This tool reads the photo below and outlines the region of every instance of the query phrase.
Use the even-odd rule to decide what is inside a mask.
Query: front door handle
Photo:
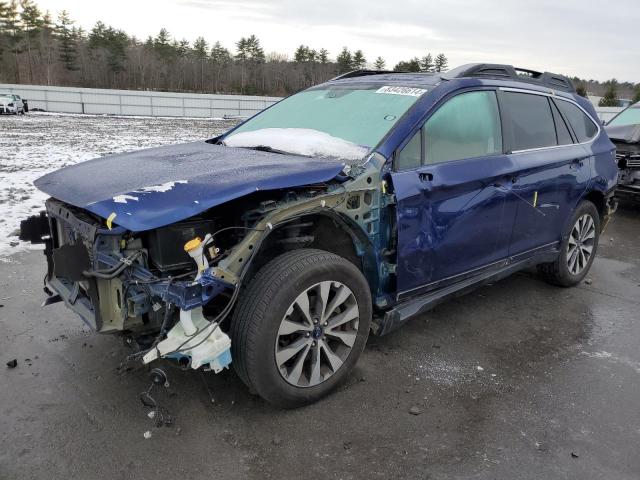
[[[423,182],[429,182],[433,180],[433,174],[429,172],[420,172],[419,175],[420,180]]]
[[[495,182],[493,185],[496,188],[500,188],[505,187],[505,184],[515,184],[518,180],[516,176],[512,175],[513,176],[507,176]]]

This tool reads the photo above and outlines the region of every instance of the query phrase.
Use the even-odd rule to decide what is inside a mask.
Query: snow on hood
[[[369,148],[361,146],[318,130],[301,128],[266,128],[253,131],[233,133],[224,139],[225,145],[236,147],[252,147],[265,146],[295,154],[319,157],[328,157],[349,160],[360,160],[368,153]]]

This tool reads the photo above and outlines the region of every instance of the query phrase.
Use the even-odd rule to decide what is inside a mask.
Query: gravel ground
[[[371,337],[355,371],[338,391],[314,405],[293,411],[280,411],[251,395],[231,371],[216,374],[169,369],[170,387],[152,392],[172,419],[171,426],[156,427],[137,398],[150,384],[146,369],[120,369],[121,360],[130,352],[117,337],[94,335],[60,303],[41,309],[44,260],[42,252],[19,252],[0,265],[0,480],[57,479],[294,479],[596,479],[637,480],[640,476],[640,411],[637,404],[640,397],[640,209],[620,210],[609,226],[587,281],[574,289],[555,288],[543,282],[532,272],[524,272],[446,303],[408,323],[404,328],[385,337]],[[43,124],[57,132],[46,136],[71,150],[79,138],[91,137],[97,154],[110,151],[103,134],[119,139],[137,126],[138,132],[122,150],[188,138],[174,127],[190,121],[100,118],[74,119],[74,131],[60,118],[28,116],[1,125],[33,125],[33,154],[48,158],[35,139]],[[214,128],[211,122],[195,120],[192,126],[178,127],[201,138]],[[172,138],[141,132],[150,122],[172,132]],[[145,135],[156,140],[138,144],[136,137]],[[20,129],[14,126],[14,138],[21,138]],[[16,358],[15,369],[4,365]]]
[[[11,235],[19,226],[20,220],[42,209],[47,196],[33,187],[33,180],[53,170],[104,155],[170,144],[210,138],[225,131],[234,125],[235,121],[203,119],[130,117],[34,113],[22,116],[0,115],[0,189],[0,258],[28,246],[16,243],[18,238]]]

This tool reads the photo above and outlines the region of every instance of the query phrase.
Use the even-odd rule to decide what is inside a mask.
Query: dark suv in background
[[[210,140],[104,157],[59,170],[36,180],[36,186],[51,196],[44,214],[22,222],[22,238],[46,242],[48,304],[62,300],[98,332],[132,334],[142,347],[139,357],[148,364],[159,357],[176,359],[186,368],[209,368],[217,372],[231,363],[249,388],[274,404],[291,407],[313,402],[332,390],[353,368],[370,332],[381,336],[443,300],[535,264],[549,281],[566,288],[583,280],[595,258],[600,232],[615,207],[612,200],[617,174],[614,147],[598,121],[592,104],[578,95],[566,77],[500,65],[471,64],[438,75],[356,71],[284,99],[221,136]]]
[[[620,172],[616,194],[618,197],[636,201],[640,201],[640,101],[626,108],[607,123],[605,128],[610,138],[617,148],[617,159]]]

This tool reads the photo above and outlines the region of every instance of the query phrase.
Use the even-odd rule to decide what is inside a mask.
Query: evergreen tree
[[[378,56],[375,61],[374,64],[374,68],[377,70],[384,70],[386,63],[384,59],[380,56]]]
[[[2,69],[3,60],[7,60],[7,66],[11,65],[13,69],[15,83],[20,83],[19,54],[21,53],[22,33],[19,24],[19,16],[17,2],[16,0],[7,1],[0,2],[0,68],[0,73]],[[7,59],[8,56],[12,56],[12,59]]]
[[[634,87],[634,95],[632,101],[633,103],[640,102],[640,83]]]
[[[414,58],[408,61],[401,61],[394,67],[394,71],[401,72],[420,72],[421,67],[420,63],[420,59],[418,57],[414,57]]]
[[[232,62],[231,54],[228,49],[222,46],[220,42],[216,41],[211,50],[210,57],[215,69],[216,74],[215,81],[214,91],[218,93],[221,89],[221,78],[223,69],[230,63]]]
[[[201,60],[208,57],[208,51],[209,47],[208,44],[204,38],[200,36],[194,41],[193,48],[193,52],[196,58]]]
[[[76,62],[77,60],[77,34],[73,26],[74,22],[70,18],[69,14],[66,10],[62,10],[58,16],[58,22],[56,29],[59,41],[60,60],[62,61],[66,69],[70,71],[74,71],[78,69]]]
[[[348,47],[343,47],[343,49],[337,57],[336,60],[337,66],[337,70],[338,74],[342,74],[353,70],[353,61],[351,53],[347,48]]]
[[[366,67],[366,58],[365,58],[363,53],[361,50],[357,50],[354,54],[353,56],[352,63],[352,68],[356,70],[358,70],[362,69]]]
[[[213,63],[220,64],[225,64],[231,62],[231,55],[229,50],[222,46],[220,42],[216,41],[212,48],[210,56]]]
[[[107,26],[102,22],[98,21],[91,31],[88,36],[88,45],[89,49],[95,52],[102,51],[106,53],[107,57],[107,63],[112,73],[118,73],[124,70],[124,64],[126,57],[126,50],[129,43],[129,39],[125,32]],[[159,49],[161,45],[157,43],[158,39],[151,39],[151,49]],[[168,39],[168,33],[163,29],[167,36],[164,48],[171,48]]]
[[[306,62],[308,57],[309,49],[307,46],[301,44],[296,50],[294,53],[294,61],[298,62],[299,63]]]
[[[187,39],[183,39],[179,41],[174,39],[172,42],[172,48],[175,53],[176,57],[186,57],[194,53],[192,49],[190,43]],[[206,56],[206,47],[205,49],[205,58]]]
[[[586,85],[583,83],[581,82],[576,85],[576,93],[581,96],[585,98],[587,98],[587,92]]]
[[[162,28],[154,39],[152,45],[154,50],[160,59],[166,61],[172,58],[176,50],[176,45],[172,43],[168,29]]]
[[[448,61],[446,56],[442,53],[441,53],[436,56],[436,58],[434,64],[434,71],[437,72],[443,72],[447,70],[448,66]]]
[[[265,55],[259,40],[256,36],[252,34],[251,36],[246,39],[247,51],[249,55],[249,59],[254,62],[261,63],[265,61]]]
[[[308,49],[307,56],[307,61],[313,63],[315,63],[317,60],[318,56],[318,52],[314,49]]]
[[[323,48],[319,50],[318,55],[318,62],[322,64],[325,64],[329,62],[329,51]]]
[[[420,64],[421,71],[424,72],[429,73],[433,72],[435,67],[433,59],[431,53],[429,53],[421,59]]]
[[[619,107],[619,100],[617,90],[618,82],[614,79],[605,82],[605,84],[608,85],[604,97],[599,100],[599,106],[606,107]]]
[[[36,4],[31,0],[21,0],[20,5],[21,9],[20,14],[20,21],[23,27],[26,46],[29,74],[29,81],[34,82],[33,54],[34,50],[38,48],[38,44],[37,40],[40,34],[41,30],[43,24],[40,11]]]

